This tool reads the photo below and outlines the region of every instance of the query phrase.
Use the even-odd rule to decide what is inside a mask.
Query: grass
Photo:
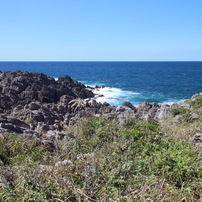
[[[101,202],[108,201],[181,201],[199,201],[202,196],[202,158],[201,151],[197,150],[194,146],[169,134],[175,132],[179,133],[180,129],[175,128],[167,130],[156,123],[142,121],[132,120],[127,121],[124,125],[117,125],[116,122],[96,117],[84,120],[76,126],[68,129],[76,134],[76,138],[68,142],[62,141],[58,142],[58,148],[57,152],[50,148],[39,139],[34,139],[23,135],[5,134],[0,136],[0,159],[5,162],[6,169],[2,172],[9,185],[0,188],[0,201],[13,201],[17,202],[26,201],[34,201],[38,202],[53,201],[97,201]],[[71,164],[55,166],[55,163],[64,160],[71,160]],[[186,131],[192,127],[194,123],[188,123]],[[12,168],[10,171],[8,167]]]
[[[182,140],[188,142],[189,142],[189,138],[193,137],[196,133],[202,133],[202,95],[198,95],[198,97],[193,101],[187,101],[192,107],[192,109],[181,108],[177,108],[172,110],[172,114],[175,116],[179,115],[179,121],[171,126],[169,125],[166,126],[166,123],[162,128],[162,132],[167,135],[176,139],[177,140]],[[190,117],[191,113],[195,113],[196,114],[200,117],[195,120],[191,120]],[[173,120],[168,120],[171,121]]]
[[[198,95],[195,100],[193,100],[189,102],[192,107],[197,108],[201,108],[202,106],[202,95]]]

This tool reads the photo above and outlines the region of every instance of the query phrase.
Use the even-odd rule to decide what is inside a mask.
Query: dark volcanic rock
[[[14,117],[8,117],[7,120],[7,122],[22,128],[29,129],[30,129],[30,126],[27,124]]]
[[[20,104],[24,105],[29,103],[33,101],[38,101],[44,103],[56,103],[60,100],[61,96],[65,95],[72,99],[80,97],[82,99],[94,97],[93,92],[87,89],[85,85],[82,84],[77,81],[72,80],[71,78],[67,76],[59,78],[57,81],[53,78],[40,73],[31,73],[18,71],[14,72],[8,71],[0,71],[0,106],[1,112],[12,108]]]
[[[21,133],[22,135],[23,131],[20,127],[19,127],[15,125],[11,124],[4,123],[0,123],[0,130],[1,128],[6,129],[6,131],[10,133],[10,132],[13,133],[19,133],[17,134]]]
[[[72,80],[69,76],[60,77],[57,81],[53,78],[40,73],[33,73],[17,71],[16,72],[8,71],[0,71],[0,132],[23,134],[37,137],[41,134],[45,134],[49,129],[54,130],[61,131],[65,128],[64,124],[69,124],[77,114],[72,110],[72,106],[68,103],[74,99],[87,99],[94,97],[94,95],[92,91],[86,88],[86,86],[77,81]],[[99,108],[92,111],[98,111],[101,105],[92,106]],[[79,118],[78,116],[75,120]]]

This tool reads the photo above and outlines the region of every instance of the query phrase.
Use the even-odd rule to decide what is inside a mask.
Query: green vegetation
[[[172,109],[171,112],[173,115],[173,116],[186,114],[191,112],[189,111],[191,110],[189,110],[185,108],[174,108],[176,109]]]
[[[33,121],[33,118],[29,118],[25,120],[25,123],[28,124],[33,123],[34,119]]]
[[[202,95],[198,95],[196,99],[194,101],[190,101],[190,105],[195,108],[201,108],[202,106]]]
[[[43,202],[48,201],[95,201],[99,202],[103,201],[119,201],[124,202],[131,201],[179,201],[184,198],[184,201],[198,201],[202,196],[202,156],[200,151],[190,144],[181,140],[181,141],[165,132],[163,128],[156,123],[142,121],[132,120],[127,121],[124,125],[117,125],[115,122],[96,117],[84,120],[76,126],[68,129],[76,134],[76,138],[68,142],[59,141],[57,152],[52,149],[40,139],[35,139],[21,135],[5,134],[0,136],[0,157],[6,166],[11,166],[13,170],[4,172],[5,179],[10,183],[8,186],[0,187],[0,201],[16,201],[14,202],[29,201]],[[70,160],[71,163],[66,165],[54,166],[57,161]]]
[[[24,116],[24,113],[19,113],[17,116],[19,117]]]
[[[173,116],[175,116],[180,115],[179,122],[185,122],[186,123],[191,121],[190,118],[190,113],[191,111],[189,109],[185,108],[174,108],[176,109],[172,109],[171,112]]]

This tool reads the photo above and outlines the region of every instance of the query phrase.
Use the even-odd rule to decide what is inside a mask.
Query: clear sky
[[[202,0],[0,0],[0,61],[202,61]]]

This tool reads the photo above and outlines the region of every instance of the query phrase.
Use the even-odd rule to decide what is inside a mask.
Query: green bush
[[[171,112],[173,115],[174,116],[178,115],[182,115],[190,112],[190,110],[185,108],[174,108],[176,109],[172,109]]]
[[[202,95],[199,95],[194,101],[190,101],[190,105],[195,108],[201,108],[202,106]]]

